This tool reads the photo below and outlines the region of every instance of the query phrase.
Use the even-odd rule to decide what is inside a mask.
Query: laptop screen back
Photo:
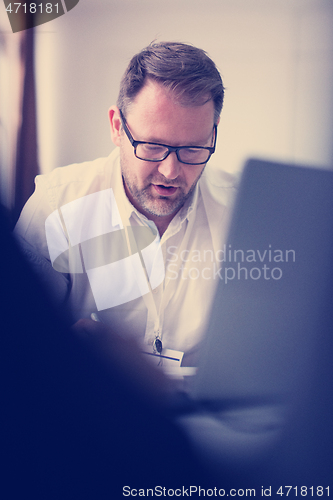
[[[250,160],[244,170],[230,228],[227,242],[220,250],[218,257],[222,268],[209,326],[199,365],[198,374],[193,380],[192,397],[202,400],[226,400],[292,397],[306,383],[313,357],[313,353],[327,324],[327,304],[331,290],[333,247],[333,172],[316,169],[292,166],[258,160]]]

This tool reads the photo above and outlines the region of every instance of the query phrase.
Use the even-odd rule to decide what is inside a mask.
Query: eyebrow
[[[199,143],[195,144],[193,142],[186,144],[176,144],[178,145],[169,144],[154,138],[149,139],[149,140],[145,138],[144,141],[142,138],[141,142],[152,143],[157,144],[166,145],[174,147],[182,147],[180,146],[189,147],[210,147],[207,144],[212,136],[212,134],[214,130],[214,125],[213,128],[211,132],[209,137],[206,140]]]

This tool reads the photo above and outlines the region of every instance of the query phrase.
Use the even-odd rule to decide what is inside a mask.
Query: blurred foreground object
[[[216,469],[233,464],[247,470],[252,480],[260,485],[265,480],[271,484],[289,484],[327,487],[332,479],[333,461],[333,431],[332,427],[333,407],[333,370],[332,365],[333,351],[332,322],[333,274],[333,172],[250,159],[243,174],[224,253],[219,284],[197,374],[193,379],[191,394],[202,410],[180,420],[196,445],[199,453],[210,467]]]
[[[126,363],[132,359],[133,351],[127,359],[124,351],[115,363],[104,363],[100,348],[92,349],[94,341],[85,341],[69,331],[67,325],[57,317],[49,303],[47,295],[24,260],[11,237],[1,211],[0,217],[1,235],[0,281],[2,285],[0,351],[1,387],[1,451],[3,458],[0,488],[1,497],[8,499],[30,498],[41,499],[107,499],[120,497],[124,485],[140,488],[157,485],[172,486],[187,484],[203,474],[192,455],[186,440],[175,426],[159,410],[156,397],[133,380]],[[161,400],[164,393],[161,386]],[[118,346],[118,338],[113,343]]]

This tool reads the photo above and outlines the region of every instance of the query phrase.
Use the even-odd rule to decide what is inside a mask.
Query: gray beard
[[[123,175],[124,181],[135,202],[140,207],[146,212],[152,215],[162,217],[171,215],[179,210],[192,195],[195,188],[197,182],[192,186],[190,190],[186,195],[182,192],[179,195],[175,200],[170,200],[166,197],[161,196],[158,198],[154,198],[149,194],[148,190],[150,185],[146,188],[142,190],[139,190],[134,186],[129,185]]]
[[[123,162],[121,157],[121,168],[123,181],[137,206],[138,210],[160,217],[169,216],[176,213],[192,195],[199,180],[204,170],[202,170],[199,176],[192,185],[188,193],[184,195],[183,187],[179,186],[178,190],[180,191],[176,199],[173,200],[166,197],[161,196],[157,198],[151,196],[149,192],[151,188],[151,182],[158,183],[153,178],[153,176],[147,178],[148,186],[142,190],[138,190],[135,184],[131,183],[126,173],[126,169],[123,168]],[[173,185],[173,183],[166,180],[159,180],[160,183],[166,185]],[[180,183],[174,182],[177,186]]]

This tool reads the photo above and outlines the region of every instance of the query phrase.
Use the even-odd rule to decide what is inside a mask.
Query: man
[[[117,105],[109,109],[112,139],[117,148],[108,158],[57,169],[49,175],[36,177],[36,192],[28,201],[15,228],[27,252],[56,294],[58,303],[67,302],[75,321],[95,315],[122,336],[134,336],[142,342],[144,351],[151,354],[171,355],[184,365],[193,366],[198,346],[205,329],[221,265],[220,254],[227,226],[229,211],[227,207],[234,188],[227,175],[222,173],[214,180],[212,173],[204,172],[206,164],[215,150],[217,131],[224,93],[221,77],[212,60],[200,49],[181,43],[157,43],[149,46],[132,58],[122,80]]]

